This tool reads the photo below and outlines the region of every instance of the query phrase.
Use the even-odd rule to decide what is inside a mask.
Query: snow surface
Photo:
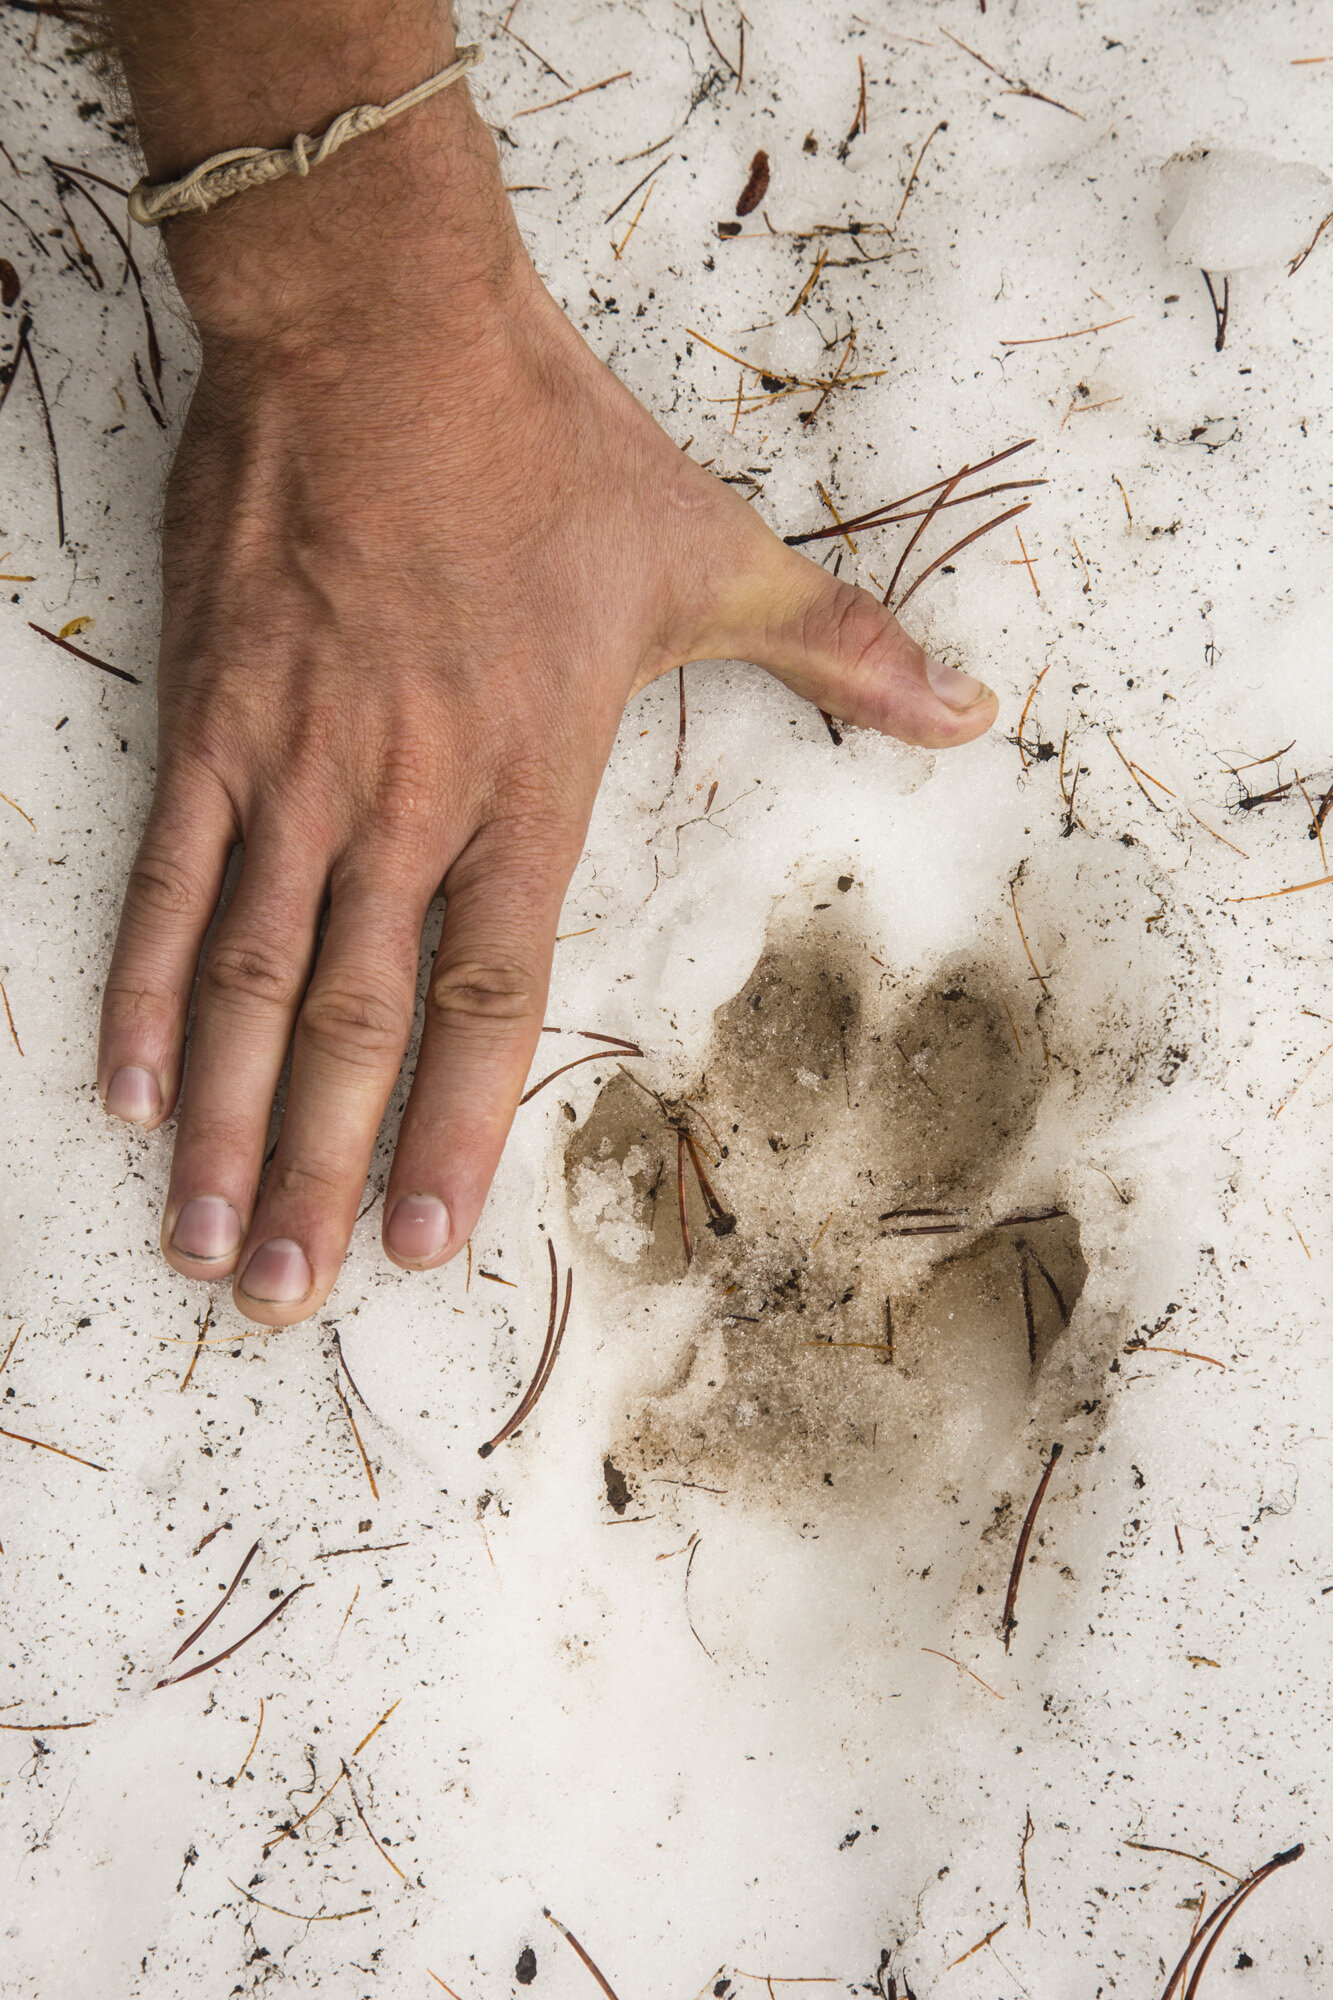
[[[41,154],[132,176],[105,86],[59,24],[8,12],[2,251],[20,273],[51,403],[69,507],[69,547],[57,549],[45,436],[26,380],[2,416],[6,585],[0,969],[22,1054],[5,1040],[4,1323],[4,1428],[60,1444],[103,1472],[0,1438],[5,1637],[0,1703],[0,1992],[6,1996],[433,1993],[591,1995],[594,1981],[542,1910],[571,1926],[622,2000],[764,1993],[764,1977],[972,2000],[1159,1994],[1207,1895],[1239,1876],[1301,1839],[1307,1851],[1248,1900],[1203,1976],[1202,1999],[1299,2000],[1329,1991],[1329,1486],[1332,1462],[1327,889],[1238,903],[1328,873],[1306,809],[1333,780],[1328,536],[1333,230],[1300,268],[1245,269],[1264,172],[1206,218],[1232,289],[1224,350],[1199,270],[1166,251],[1162,167],[1204,149],[1328,169],[1333,46],[1317,6],[748,0],[743,84],[711,50],[700,11],[668,0],[522,1],[512,26],[575,85],[629,78],[517,122],[565,88],[472,0],[461,25],[488,53],[477,80],[537,263],[594,345],[669,427],[788,533],[867,507],[1031,435],[1025,567],[1012,525],[971,548],[913,599],[911,628],[1001,691],[993,736],[950,759],[846,735],[744,665],[693,668],[681,776],[674,683],[648,690],[628,711],[564,919],[548,1020],[639,1040],[645,1082],[737,1127],[713,1178],[738,1220],[683,1272],[667,1121],[606,1061],[573,1071],[524,1108],[467,1266],[417,1279],[384,1266],[373,1206],[319,1324],[260,1339],[216,1296],[209,1339],[182,1394],[202,1301],[155,1254],[171,1135],[142,1140],[102,1116],[92,1089],[97,992],[153,770],[154,516],[169,448],[134,380],[143,322],[101,224],[75,215],[107,285],[79,271]],[[892,1206],[965,1206],[970,1226],[1052,1205],[1074,1218],[1042,1262],[1086,1276],[1068,1328],[1004,1229],[908,1241],[881,1234]],[[568,1333],[546,1397],[516,1440],[478,1459],[533,1369],[546,1314],[547,1232],[577,1276]],[[257,1537],[261,1551],[207,1640],[227,1646],[299,1583],[312,1586],[227,1664],[167,1692],[153,1686]],[[738,372],[686,328],[776,374],[826,372],[855,327],[860,388],[778,401],[733,423]],[[1062,1442],[1004,1653],[1000,1615],[1019,1525],[1051,1443]],[[189,394],[191,340],[154,269],[172,429]],[[816,250],[785,232],[857,219],[889,230],[837,238],[806,313],[787,317]],[[105,678],[29,631],[80,616],[89,649],[140,674],[140,687]],[[381,1491],[374,1502],[335,1387],[334,1330],[368,1410],[352,1400]],[[903,530],[862,535],[842,572],[885,583]],[[772,186],[737,238],[719,236],[762,145]],[[892,1366],[875,1346],[881,1284],[908,1301]],[[756,979],[789,1032],[761,1035],[730,1002]],[[377,1852],[341,1784],[292,1839],[265,1846],[339,1778],[344,1756]],[[710,0],[707,27],[736,55],[735,0]],[[642,219],[616,257],[640,199],[604,218],[661,161]],[[538,1075],[588,1046],[550,1035]],[[848,144],[861,57],[868,127]],[[1040,1320],[1028,1368],[1021,1275]],[[868,1345],[821,1352],[830,1325]]]

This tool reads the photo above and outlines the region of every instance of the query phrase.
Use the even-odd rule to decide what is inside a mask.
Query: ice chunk
[[[1249,150],[1198,149],[1172,157],[1161,170],[1166,200],[1161,218],[1171,260],[1222,273],[1293,260],[1307,246],[1322,219],[1333,209],[1333,178],[1307,163],[1279,161]]]

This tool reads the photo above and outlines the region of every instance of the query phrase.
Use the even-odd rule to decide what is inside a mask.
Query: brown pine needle
[[[788,309],[787,316],[794,316],[805,307],[817,286],[828,258],[829,252],[826,246],[821,246],[814,266],[793,303]]]
[[[909,198],[918,178],[925,156],[935,136],[948,129],[947,121],[941,120],[934,127],[921,148],[904,191],[893,225],[895,231],[901,219]]]
[[[963,1663],[952,1656],[931,1647],[922,1647],[922,1652],[938,1657],[953,1665],[962,1672],[968,1675],[989,1693],[1001,1700],[1007,1699]]]
[[[1190,1958],[1199,1947],[1203,1947],[1184,1995],[1184,2000],[1196,2000],[1201,1978],[1213,1950],[1234,1914],[1262,1882],[1271,1874],[1300,1858],[1304,1852],[1304,1843],[1299,1843],[1292,1848],[1275,1856],[1220,1902],[1205,1923],[1196,1925],[1185,1951],[1170,1977],[1163,1992],[1162,2000],[1172,2000],[1185,1977]]]
[[[371,1913],[373,1906],[367,1905],[347,1912],[310,1914],[288,1911],[256,1897],[251,1891],[227,1876],[231,1886],[253,1903],[272,1912],[305,1924],[320,1921],[338,1921]]]
[[[656,184],[652,183],[648,187],[638,208],[623,238],[618,246],[613,246],[615,260],[620,261],[644,211]]]
[[[1012,1633],[1016,1626],[1014,1612],[1017,1595],[1033,1527],[1056,1464],[1063,1451],[1063,1445],[1058,1441],[1053,1443],[1039,1483],[1021,1529],[1007,1590],[1003,1616],[1003,1640],[1005,1652],[1009,1652]]]
[[[183,1394],[188,1387],[203,1347],[207,1342],[208,1328],[211,1323],[211,1301],[206,1309],[205,1315],[199,1326],[199,1336],[185,1374],[179,1386],[178,1393]]]
[[[78,1730],[94,1725],[91,1721],[72,1723],[64,1722],[58,1723],[19,1724],[11,1723],[0,1724],[0,1729],[22,1733],[48,1733],[56,1731]]]
[[[479,1448],[479,1457],[486,1458],[501,1444],[505,1443],[523,1424],[543,1393],[557,1360],[568,1319],[572,1294],[573,1271],[571,1266],[567,1273],[563,1309],[557,1330],[555,1317],[558,1301],[558,1266],[553,1242],[548,1238],[551,1275],[551,1300],[546,1337],[536,1371],[529,1386],[510,1418],[495,1436]]]
[[[877,528],[901,524],[918,519],[928,509],[914,508],[901,512],[892,510],[905,506],[905,502],[887,503],[888,510],[871,510],[868,514],[840,522],[838,527],[821,529],[783,538],[788,546],[799,546],[810,541],[832,539],[845,531]],[[938,511],[965,505],[999,493],[1019,490],[1024,491],[1050,483],[1046,478],[998,482],[970,493],[957,494],[942,504]]]
[[[1027,1930],[1032,1928],[1031,1911],[1028,1887],[1026,1857],[1028,1845],[1035,1830],[1029,1810],[1025,1810],[1025,1826],[1020,1847],[1020,1888],[1024,1904]]]
[[[981,1951],[1006,1927],[1007,1919],[996,1926],[972,1947],[963,1953],[946,1967],[946,1971],[953,1969]]]
[[[45,1449],[99,1472],[106,1472],[107,1468],[87,1460],[60,1447],[0,1427],[0,1437],[6,1437],[34,1448]]]
[[[506,33],[536,59],[543,68],[568,88],[572,87],[569,79],[545,58],[511,27],[508,18],[501,24],[502,32]],[[514,8],[510,8],[511,16]]]
[[[861,515],[849,518],[841,525],[852,530],[874,524],[879,517],[898,510],[917,500],[937,492],[940,487],[955,483],[958,475],[945,475],[923,489],[880,504]],[[974,475],[990,470],[996,465],[1029,448],[1036,442],[1036,438],[1029,438],[963,470]],[[816,539],[816,534],[790,538],[789,546],[808,539]],[[832,530],[817,530],[819,536],[831,534]],[[952,504],[963,504],[961,499]]]
[[[1085,115],[1053,98],[1035,90],[1020,80],[1010,77],[948,30],[943,28],[943,33],[960,48],[980,63],[1009,87],[1009,94],[1016,94],[1047,104],[1081,120],[1085,120]]]
[[[173,1664],[207,1630],[227,1604],[242,1580],[260,1545],[260,1539],[256,1538],[222,1597],[202,1622],[190,1631],[171,1657]]]
[[[1126,489],[1118,476],[1112,474],[1113,482],[1119,488],[1125,508],[1129,525],[1132,529],[1133,523],[1132,511]]]
[[[0,982],[0,1000],[3,1004],[11,1036],[18,1054],[22,1057],[24,1053],[17,1032],[11,1008],[3,982]]]
[[[632,71],[627,70],[609,77],[589,86],[570,92],[566,95],[539,105],[526,108],[513,114],[515,118],[531,115],[567,103],[588,94],[592,94],[630,76]]]
[[[674,158],[675,154],[669,154],[654,167],[637,183],[629,191],[609,214],[603,219],[607,226],[618,216],[638,192],[642,188]]]
[[[372,1727],[361,1740],[352,1752],[350,1757],[354,1760],[394,1712],[401,1701],[400,1696]]]
[[[0,793],[0,801],[8,805],[25,819],[35,831],[35,822],[27,812],[7,795]]]
[[[378,1501],[380,1495],[370,1462],[350,1405],[335,1376],[333,1385],[345,1412],[363,1464],[373,1497]]]
[[[691,1266],[693,1257],[693,1245],[687,1217],[685,1171],[686,1150],[684,1128],[677,1128],[677,1187],[679,1220],[687,1272]]]
[[[565,1925],[555,1918],[549,1908],[544,1908],[543,1913],[562,1934],[601,1988],[608,2000],[618,2000],[614,1991],[605,1977],[580,1942]]]
[[[1003,347],[1010,349],[1029,345],[1044,344],[1092,335],[1132,320],[1136,315],[1126,315],[1111,321],[1055,335],[1032,337],[1013,340],[1002,340],[999,344]]]
[[[387,1552],[411,1545],[404,1540],[389,1544],[375,1545],[355,1545],[328,1551],[316,1552],[314,1560],[329,1560],[351,1554],[358,1554]]]
[[[460,2000],[459,1996],[441,1979],[430,1968],[426,1968],[428,1975],[450,1996],[450,2000]]]
[[[1288,267],[1288,275],[1294,275],[1316,248],[1325,231],[1333,221],[1333,212],[1329,212],[1319,224],[1310,242],[1292,261]]]
[[[132,685],[140,685],[138,677],[110,664],[68,641],[33,621],[28,621],[29,627],[45,639],[76,657],[100,670]]]
[[[234,1789],[246,1771],[259,1741],[263,1726],[265,1703],[261,1694],[259,1720],[254,1735],[242,1764],[235,1777],[228,1781],[229,1788]]]
[[[687,726],[686,693],[683,663],[678,669],[679,715],[678,734],[673,771],[673,780],[680,775],[686,742]],[[635,1053],[643,1053],[636,1048]]]
[[[365,1831],[378,1852],[404,1883],[408,1882],[407,1876],[386,1850],[371,1829],[352,1785],[350,1773],[344,1760],[342,1766],[342,1774],[346,1781],[355,1811]]]
[[[1186,1859],[1211,1868],[1216,1872],[1236,1882],[1241,1882],[1243,1878],[1213,1862],[1209,1858],[1169,1847],[1160,1846],[1127,1839],[1123,1844],[1128,1847],[1140,1851],[1164,1854]]]
[[[1049,985],[1039,970],[1030,948],[1017,906],[1015,881],[1011,880],[1010,885],[1011,903],[1016,923],[1025,952],[1033,972],[1045,995],[1049,996]]]
[[[1328,870],[1328,859],[1324,842],[1321,820],[1311,800],[1304,782],[1297,773],[1295,782],[1301,791],[1310,814],[1310,837],[1316,839],[1320,847],[1321,861],[1326,871]]]
[[[0,1375],[6,1368],[23,1330],[24,1323],[20,1323],[14,1334],[6,1351],[3,1359],[0,1363]]]
[[[1047,667],[1037,676],[1029,692],[1023,709],[1017,734],[1017,743],[1024,772],[1030,767],[1025,751],[1023,738],[1027,719],[1032,703],[1041,684],[1050,668],[1049,662]]]
[[[179,1684],[224,1662],[278,1616],[294,1598],[311,1585],[307,1581],[285,1595],[261,1621],[225,1651],[177,1676],[160,1681],[155,1684],[155,1690]]]
[[[911,598],[927,579],[956,555],[984,535],[1027,510],[1031,503],[1024,502],[987,522],[953,545],[931,563],[915,580],[895,607],[895,613],[899,614]]]
[[[955,486],[969,474],[970,468],[965,466],[943,486],[926,510],[902,551],[893,571],[883,599],[886,606],[890,604],[903,570],[912,552],[942,506],[946,505]]]
[[[599,1050],[575,1059],[550,1073],[526,1091],[519,1101],[520,1107],[528,1102],[549,1084],[572,1069],[585,1063],[604,1059],[605,1051]],[[642,1048],[635,1044],[629,1046],[627,1052],[641,1059],[644,1055]]]

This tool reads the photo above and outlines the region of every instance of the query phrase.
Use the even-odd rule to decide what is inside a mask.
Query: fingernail
[[[202,1196],[190,1199],[181,1209],[171,1239],[171,1247],[181,1255],[203,1261],[216,1261],[233,1255],[239,1246],[242,1233],[240,1219],[232,1205],[221,1197]]]
[[[397,1200],[388,1219],[385,1232],[385,1244],[393,1254],[407,1262],[424,1262],[436,1256],[445,1248],[449,1233],[449,1215],[445,1204],[436,1196],[428,1194],[410,1194]]]
[[[300,1246],[292,1240],[278,1238],[261,1245],[248,1260],[240,1280],[240,1290],[256,1301],[283,1305],[300,1301],[309,1293],[313,1282],[311,1268]]]
[[[161,1093],[156,1079],[150,1071],[140,1066],[126,1066],[114,1073],[108,1085],[104,1102],[108,1112],[128,1122],[141,1123],[149,1121],[160,1109]]]
[[[965,710],[989,695],[991,691],[984,683],[970,675],[928,656],[926,662],[926,673],[929,684],[938,698],[954,709]]]

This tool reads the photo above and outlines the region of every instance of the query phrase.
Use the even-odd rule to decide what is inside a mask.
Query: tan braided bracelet
[[[336,116],[318,139],[299,132],[286,148],[239,147],[211,156],[181,179],[156,185],[140,180],[127,198],[131,221],[154,227],[175,216],[205,212],[232,195],[278,180],[288,174],[306,175],[352,138],[377,129],[451,85],[482,59],[482,47],[472,44],[459,50],[453,64],[385,105],[358,105]]]

